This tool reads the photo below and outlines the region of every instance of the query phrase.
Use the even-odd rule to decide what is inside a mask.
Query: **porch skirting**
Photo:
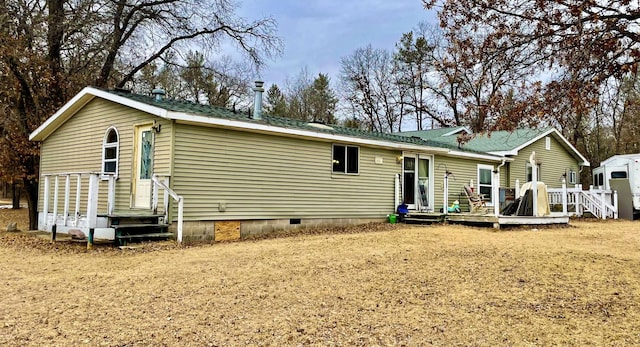
[[[335,226],[342,226],[362,224],[373,222],[381,222],[386,220],[386,218],[311,218],[307,219],[279,219],[257,220],[217,221],[183,221],[183,240],[192,242],[207,241],[223,241],[241,239],[259,236],[263,236],[272,233],[302,229]],[[172,223],[168,230],[175,233],[177,227],[176,223]]]

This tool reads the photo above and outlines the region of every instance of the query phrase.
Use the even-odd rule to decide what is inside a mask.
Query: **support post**
[[[55,223],[52,227],[51,234],[51,241],[52,243],[56,241],[57,227],[57,226]]]
[[[89,250],[93,248],[94,238],[94,228],[90,228],[89,231],[87,246],[88,251]]]
[[[157,214],[158,204],[158,183],[157,185],[158,176],[154,174],[153,177],[151,184],[152,182],[152,208],[153,214]]]
[[[518,199],[516,198],[520,197],[520,186],[519,179],[516,179],[515,182],[515,198]]]
[[[63,225],[63,226],[67,226],[69,213],[69,209],[70,189],[70,175],[68,174],[66,175],[65,176],[65,189],[64,204]]]
[[[55,175],[54,186],[54,191],[53,212],[53,225],[56,225],[57,223],[58,204],[59,190],[59,176]]]
[[[168,223],[169,215],[169,191],[166,189],[164,189],[163,203],[164,207],[164,219],[165,223]],[[165,177],[164,182],[165,186],[169,188],[170,180],[169,182],[169,177]]]
[[[43,223],[43,229],[47,231],[48,221],[49,204],[50,192],[50,176],[44,176],[44,191],[43,212],[43,216],[44,214]]]
[[[601,219],[605,220],[607,216],[606,205],[606,196],[604,191],[601,191],[600,196],[601,214]]]
[[[562,205],[563,211],[562,209],[563,215],[563,216],[567,216],[568,212],[567,201],[567,190],[566,179],[564,178],[562,178]]]
[[[112,215],[115,207],[115,176],[109,173],[108,178],[108,194],[107,209],[107,213],[108,215]]]
[[[182,242],[183,230],[183,215],[184,201],[182,197],[179,197],[178,202],[178,216],[177,237],[177,242],[180,243]]]
[[[538,166],[536,161],[532,166],[532,189],[533,211],[532,215],[535,217],[539,216],[538,215],[538,208],[537,204],[538,198],[538,185],[537,181],[538,179],[537,174],[537,170]]]
[[[77,227],[79,222],[80,214],[80,210],[81,182],[81,174],[78,174],[77,177],[76,191],[75,208],[75,214],[74,227]]]
[[[613,197],[614,215],[614,219],[618,219],[618,199],[618,195],[617,191],[613,191]]]
[[[87,212],[87,220],[89,228],[95,228],[97,223],[97,218],[98,196],[98,184],[99,174],[91,173],[89,176],[89,187],[88,191]]]

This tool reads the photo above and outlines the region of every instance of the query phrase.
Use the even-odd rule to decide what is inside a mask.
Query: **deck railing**
[[[43,174],[44,181],[43,220],[43,225],[45,230],[50,231],[54,230],[56,226],[65,226],[80,227],[82,217],[81,208],[81,202],[84,177],[88,177],[88,188],[86,198],[86,227],[93,230],[97,225],[99,185],[103,178],[108,182],[107,195],[107,214],[112,214],[115,204],[115,176],[110,173],[82,172],[69,172],[67,173]],[[70,214],[71,208],[71,200],[72,192],[71,183],[75,179],[75,196],[73,208],[73,215]],[[62,212],[60,214],[60,184],[62,179],[64,181],[63,202]],[[53,192],[53,201],[51,201],[51,195]],[[53,190],[51,187],[53,182]]]
[[[584,212],[589,212],[597,218],[605,219],[608,218],[618,219],[618,196],[616,191],[610,191],[599,189],[595,189],[592,187],[588,190],[583,190],[581,185],[577,185],[573,188],[547,188],[549,204],[563,204],[563,196],[566,196],[566,201],[563,206],[571,206],[573,211],[571,214],[582,216]],[[563,211],[568,211],[564,207]]]
[[[168,221],[169,205],[169,196],[171,196],[174,200],[178,202],[178,210],[177,233],[177,242],[182,242],[183,224],[183,220],[184,200],[182,196],[178,196],[176,192],[169,188],[169,177],[160,178],[160,176],[154,174],[152,177],[153,188],[152,193],[152,208],[154,213],[157,213],[158,207],[159,188],[163,189],[164,193],[164,203],[165,221]]]

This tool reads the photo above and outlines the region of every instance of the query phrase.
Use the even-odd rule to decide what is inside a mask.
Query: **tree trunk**
[[[31,180],[24,180],[24,191],[25,189],[28,204],[29,214],[29,230],[38,230],[38,195],[39,187],[38,180],[33,179]]]
[[[19,209],[20,207],[20,189],[18,188],[18,184],[15,182],[13,182],[12,185],[12,208],[15,209]]]

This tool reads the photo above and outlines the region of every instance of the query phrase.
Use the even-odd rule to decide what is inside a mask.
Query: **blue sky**
[[[268,62],[268,66],[261,72],[261,78],[269,85],[275,82],[283,88],[286,77],[293,78],[306,66],[311,75],[316,77],[318,73],[328,73],[333,83],[337,81],[340,68],[340,58],[350,54],[356,49],[370,44],[375,48],[386,48],[391,50],[404,32],[408,32],[421,21],[437,24],[436,13],[425,11],[420,0],[279,0],[272,1],[259,0],[241,0],[240,15],[250,19],[271,16],[278,22],[278,35],[284,40],[284,55]]]

